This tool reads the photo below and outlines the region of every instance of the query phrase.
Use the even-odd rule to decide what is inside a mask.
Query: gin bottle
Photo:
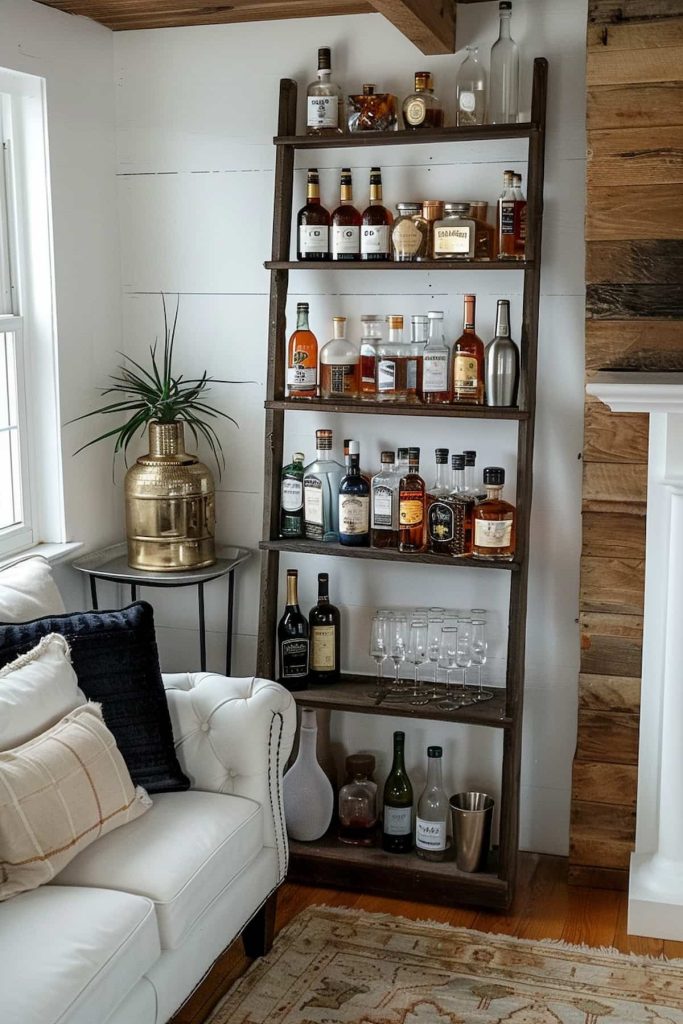
[[[303,496],[304,454],[299,451],[293,454],[291,463],[283,467],[281,477],[280,530],[280,537],[287,538],[297,538],[303,536]]]
[[[495,124],[516,123],[518,118],[519,61],[518,47],[511,36],[510,27],[512,4],[509,0],[500,0],[499,7],[500,26],[498,39],[492,47],[490,61],[490,75],[489,120]]]
[[[318,69],[316,81],[310,83],[307,89],[307,114],[306,133],[310,135],[329,136],[343,133],[344,115],[344,106],[341,88],[331,81],[331,52],[329,47],[318,48]]]
[[[381,451],[381,470],[371,480],[371,543],[374,548],[396,548],[398,543],[398,528],[399,478],[394,468],[395,458],[393,451]]]
[[[428,757],[428,772],[426,785],[418,801],[416,823],[416,852],[420,857],[430,860],[443,860],[446,856],[449,843],[447,833],[447,825],[449,814],[449,801],[443,789],[442,776],[442,748],[438,746],[430,746],[427,751]]]
[[[343,467],[331,457],[333,434],[331,430],[322,429],[316,431],[316,459],[305,468],[303,481],[304,495],[304,535],[307,540],[322,542],[335,542],[339,541],[338,524],[338,498],[340,482],[344,473]]]

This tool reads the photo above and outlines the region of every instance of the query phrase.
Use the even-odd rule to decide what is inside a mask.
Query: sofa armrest
[[[296,723],[295,703],[290,693],[276,682],[258,678],[236,678],[204,672],[200,673],[164,674],[163,678],[173,729],[176,751],[182,768],[189,778],[193,789],[236,795],[256,800],[264,809],[264,845],[276,848],[281,879],[287,871],[288,853],[282,797],[282,774],[293,745]]]

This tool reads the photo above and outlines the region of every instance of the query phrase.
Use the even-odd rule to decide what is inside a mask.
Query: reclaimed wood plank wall
[[[588,149],[586,227],[586,378],[604,368],[683,369],[683,0],[591,0],[588,13],[587,106]],[[582,569],[581,574],[581,662],[578,739],[573,772],[570,879],[577,884],[625,888],[634,840],[643,602],[648,425],[646,415],[613,414],[600,402],[587,396],[585,406]]]

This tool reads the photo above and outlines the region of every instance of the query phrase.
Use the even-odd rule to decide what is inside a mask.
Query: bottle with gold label
[[[309,168],[307,176],[307,190],[306,203],[299,211],[297,217],[297,260],[324,261],[329,260],[329,231],[330,217],[329,212],[321,205],[320,196],[319,176],[317,168]]]
[[[414,85],[416,90],[404,100],[402,110],[405,129],[411,130],[429,129],[444,126],[444,113],[442,104],[433,92],[433,79],[431,73],[426,71],[415,72]]]
[[[469,260],[473,258],[475,253],[476,231],[475,223],[470,216],[470,203],[446,202],[444,206],[444,216],[433,223],[433,255],[435,260]]]
[[[452,366],[452,403],[483,405],[485,396],[484,381],[484,343],[475,332],[475,295],[464,295],[464,318],[463,333],[454,344]]]
[[[289,397],[297,399],[316,399],[318,392],[318,345],[316,337],[309,327],[309,303],[297,303],[297,325],[288,342],[287,384]]]
[[[318,573],[318,602],[309,612],[309,641],[310,645],[309,666],[309,683],[330,683],[338,680],[340,673],[340,624],[341,618],[339,609],[329,602],[329,577],[327,573]]]
[[[390,233],[393,217],[391,213],[382,203],[382,182],[381,171],[379,167],[372,167],[370,175],[370,201],[362,216],[361,233],[361,260],[370,261],[387,260],[391,259],[391,246]]]
[[[399,551],[407,553],[423,552],[425,548],[425,483],[419,472],[420,449],[416,447],[408,449],[408,469],[405,475],[401,478],[399,486]]]
[[[484,471],[484,483],[487,494],[486,498],[473,508],[473,541],[472,552],[475,557],[481,559],[501,559],[510,561],[514,559],[516,540],[516,508],[501,497],[505,480],[505,470],[500,467],[487,467]]]
[[[340,204],[333,212],[331,225],[331,260],[336,261],[358,260],[360,252],[360,235],[361,213],[353,206],[352,177],[351,168],[342,168],[340,180]]]
[[[394,221],[391,232],[392,250],[393,259],[400,262],[409,261],[414,261],[426,258],[428,253],[429,226],[422,214],[422,202],[400,202],[396,204],[398,215]]]

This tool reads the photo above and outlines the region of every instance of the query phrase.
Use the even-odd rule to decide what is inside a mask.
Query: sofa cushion
[[[157,795],[148,813],[125,828],[100,839],[71,862],[55,881],[57,885],[101,886],[146,896],[155,901],[162,949],[179,947],[194,923],[249,862],[257,856],[263,845],[262,807],[257,803],[242,797],[194,791],[187,793]]]
[[[145,602],[138,602],[122,610],[78,613],[42,618],[29,623],[0,626],[0,667],[32,647],[46,634],[55,632],[64,635],[70,643],[72,663],[80,685],[87,698],[101,704],[105,722],[114,735],[135,784],[143,786],[150,793],[188,789],[189,781],[183,773],[176,757],[171,723],[159,666],[152,607]]]
[[[0,623],[19,623],[45,616],[62,614],[65,610],[61,596],[53,579],[50,565],[44,558],[35,556],[17,560],[0,569]]]
[[[0,751],[18,746],[47,729],[77,707],[85,703],[86,698],[78,686],[78,681],[72,666],[67,641],[60,634],[48,634],[30,651],[0,669]]]
[[[0,912],[0,1021],[6,1024],[92,1024],[108,1017],[161,954],[153,904],[142,897],[110,890],[49,886],[23,894],[4,904]]]

